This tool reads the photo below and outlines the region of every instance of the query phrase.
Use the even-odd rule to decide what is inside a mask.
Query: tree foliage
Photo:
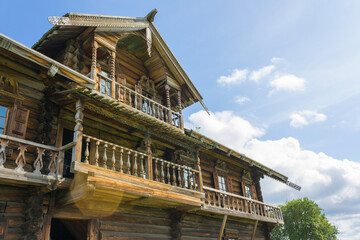
[[[284,205],[280,205],[283,215],[284,221],[284,225],[276,226],[271,233],[271,239],[278,240],[333,240],[337,239],[338,229],[334,226],[330,224],[325,216],[322,209],[313,201],[306,198],[285,202],[287,203]]]

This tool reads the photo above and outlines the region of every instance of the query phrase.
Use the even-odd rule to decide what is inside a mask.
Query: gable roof
[[[203,99],[197,89],[173,54],[170,49],[161,36],[152,22],[153,18],[156,13],[155,9],[146,16],[148,17],[132,17],[114,16],[93,14],[73,13],[68,13],[61,17],[49,17],[49,22],[55,25],[46,33],[43,36],[38,42],[34,44],[32,48],[41,52],[48,47],[55,47],[61,43],[63,43],[79,34],[89,27],[94,27],[106,31],[112,32],[137,31],[145,29],[149,29],[151,33],[152,43],[162,58],[173,74],[177,81],[181,84],[186,84],[191,94],[194,103],[199,101],[207,112],[207,109],[203,102]]]

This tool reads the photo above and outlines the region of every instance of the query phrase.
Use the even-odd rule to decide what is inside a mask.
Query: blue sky
[[[214,1],[101,1],[65,1],[60,2],[40,1],[7,1],[2,4],[0,32],[28,46],[32,46],[51,26],[47,20],[47,16],[61,16],[68,12],[75,12],[127,16],[144,16],[154,8],[158,9],[154,24],[202,95],[207,106],[212,113],[210,117],[203,113],[199,103],[184,110],[188,127],[200,127],[201,132],[230,146],[283,173],[295,182],[303,186],[303,191],[299,193],[265,179],[263,186],[265,201],[277,204],[296,197],[308,196],[318,202],[329,217],[341,230],[340,240],[360,238],[360,183],[359,141],[360,125],[360,27],[359,1]]]

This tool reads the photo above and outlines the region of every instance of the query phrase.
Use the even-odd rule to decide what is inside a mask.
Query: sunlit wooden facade
[[[0,35],[0,209],[0,239],[269,239],[269,232],[277,224],[283,224],[282,214],[279,208],[264,203],[259,180],[266,175],[289,185],[287,177],[194,131],[184,129],[182,110],[192,104],[202,101],[202,97],[182,68],[152,23],[156,10],[143,18],[138,18],[69,13],[62,17],[55,17],[48,19],[55,25],[31,49],[3,35]]]

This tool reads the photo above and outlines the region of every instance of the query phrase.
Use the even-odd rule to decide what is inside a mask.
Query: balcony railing
[[[103,140],[90,136],[84,134],[83,136],[85,140],[85,149],[83,157],[83,161],[84,163],[121,173],[143,178],[182,188],[199,191],[198,182],[199,171],[186,166],[179,165],[147,154],[143,152],[137,151]],[[150,166],[152,166],[152,174],[150,174]]]
[[[26,176],[27,178],[44,179],[43,176],[56,177],[63,177],[64,152],[74,146],[74,142],[59,148],[29,141],[6,135],[0,134],[0,169],[10,173],[10,171]],[[16,176],[13,173],[10,177]]]
[[[177,128],[182,129],[182,114],[178,113],[163,105],[123,85],[119,83],[115,82],[115,86],[111,84],[113,80],[99,73],[98,74],[100,85],[100,92],[112,97],[121,102],[153,117],[169,124]],[[112,88],[115,87],[114,92],[114,96],[112,96]]]
[[[280,208],[266,204],[262,202],[251,199],[245,197],[230,193],[211,188],[205,186],[203,187],[205,194],[205,198],[202,200],[205,206],[215,207],[219,209],[229,210],[235,214],[238,213],[244,213],[266,218],[269,218],[277,221],[278,222],[283,222],[282,212]]]

